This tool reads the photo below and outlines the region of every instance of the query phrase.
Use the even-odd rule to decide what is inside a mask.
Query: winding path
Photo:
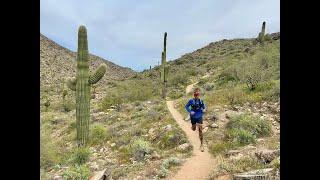
[[[179,170],[171,179],[176,180],[203,180],[208,178],[215,168],[216,162],[208,151],[207,147],[205,145],[205,151],[203,152],[200,151],[200,141],[198,131],[191,131],[191,123],[188,121],[184,121],[183,116],[179,113],[177,109],[174,108],[174,101],[167,101],[167,106],[169,110],[173,117],[182,129],[186,134],[189,141],[193,147],[192,157],[188,158],[184,164],[183,164]],[[194,84],[187,86],[186,91],[187,94],[192,91],[192,90]]]

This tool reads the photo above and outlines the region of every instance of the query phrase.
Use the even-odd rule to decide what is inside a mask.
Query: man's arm
[[[203,101],[202,102],[202,111],[205,112],[206,112],[206,107]]]
[[[190,99],[187,104],[185,106],[186,111],[189,113],[191,113],[190,104],[191,106]]]

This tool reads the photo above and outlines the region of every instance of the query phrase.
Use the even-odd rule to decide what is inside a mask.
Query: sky
[[[161,53],[163,49],[163,40],[164,32],[168,32],[167,39],[167,60],[173,60],[202,47],[210,43],[224,39],[245,38],[251,38],[256,37],[261,29],[262,22],[266,20],[266,33],[280,32],[280,0],[138,0],[40,0],[40,32],[57,43],[73,51],[77,50],[77,33],[79,25],[85,25],[87,29],[89,49],[90,53],[101,57],[121,66],[130,68],[136,71],[141,71],[157,65],[161,58]]]

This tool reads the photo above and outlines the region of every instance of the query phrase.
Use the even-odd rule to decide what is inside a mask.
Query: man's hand
[[[191,116],[192,116],[196,113],[193,111],[190,112]]]
[[[202,112],[205,113],[206,111],[206,109],[203,109]]]

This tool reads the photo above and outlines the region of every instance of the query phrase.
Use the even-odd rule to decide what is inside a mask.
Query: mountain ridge
[[[40,33],[40,76],[41,86],[50,86],[65,82],[66,78],[71,77],[76,75],[76,53],[62,46]],[[106,74],[102,79],[101,84],[105,84],[107,80],[122,80],[133,77],[137,72],[127,67],[122,67],[110,61],[95,55],[89,53],[90,63],[89,68],[91,72],[95,70],[101,63],[105,63],[107,66],[107,70]]]

